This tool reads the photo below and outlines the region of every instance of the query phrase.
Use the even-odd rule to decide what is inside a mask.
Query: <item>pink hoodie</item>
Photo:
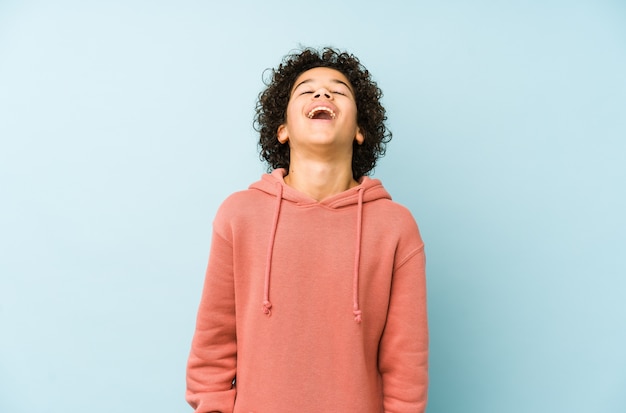
[[[425,411],[428,379],[428,339],[424,248],[416,223],[407,209],[393,202],[379,180],[364,177],[358,186],[319,202],[287,186],[283,181],[284,169],[263,176],[247,190],[233,194],[221,205],[214,222],[211,250],[187,371],[187,400],[197,413],[217,412],[230,413],[313,413],[326,412],[349,413],[417,413]]]

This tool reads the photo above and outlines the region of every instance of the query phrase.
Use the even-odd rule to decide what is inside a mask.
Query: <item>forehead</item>
[[[347,85],[352,89],[352,85],[344,74],[338,70],[332,68],[324,67],[317,67],[308,70],[300,74],[294,83],[293,88],[297,87],[299,85],[303,82],[314,82],[318,81],[323,82],[328,81],[336,83],[343,83]]]

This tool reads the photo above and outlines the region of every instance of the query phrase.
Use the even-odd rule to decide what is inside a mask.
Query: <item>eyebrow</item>
[[[351,86],[345,82],[339,79],[330,79],[331,82],[344,85],[345,86],[349,89],[352,94],[354,94],[354,92]],[[311,78],[303,81],[299,83],[294,87],[293,86],[292,92],[296,90],[296,89],[304,84],[312,82],[316,80],[317,79]]]

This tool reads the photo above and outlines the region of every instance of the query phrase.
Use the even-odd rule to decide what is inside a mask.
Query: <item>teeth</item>
[[[336,116],[333,110],[327,107],[319,106],[321,107],[317,107],[310,111],[307,116],[311,119],[314,117],[317,112],[324,111],[329,113],[332,119],[335,119]]]

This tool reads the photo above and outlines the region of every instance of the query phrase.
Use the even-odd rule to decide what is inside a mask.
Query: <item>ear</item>
[[[282,144],[288,143],[287,142],[289,138],[289,133],[286,124],[281,124],[278,128],[277,133],[278,141]]]
[[[362,145],[364,142],[364,136],[361,132],[360,128],[358,126],[355,137],[355,142],[356,140],[357,144]]]

